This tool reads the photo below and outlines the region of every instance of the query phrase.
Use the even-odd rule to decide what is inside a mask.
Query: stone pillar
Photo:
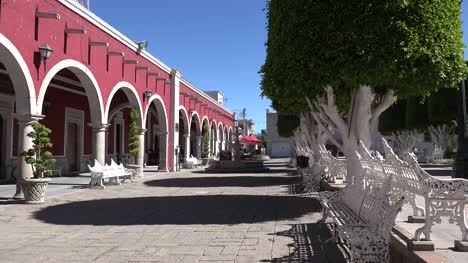
[[[144,166],[145,144],[145,134],[147,130],[145,129],[140,129],[139,138],[139,146],[137,158],[136,163],[139,167],[139,168],[137,171],[136,177],[144,177],[144,173],[143,170]]]
[[[197,136],[196,139],[196,157],[197,159],[201,159],[202,157],[202,142],[203,136]]]
[[[23,179],[33,177],[33,173],[32,166],[24,161],[24,157],[20,156],[21,152],[26,151],[33,147],[32,139],[26,135],[33,130],[31,125],[33,121],[38,121],[44,117],[40,115],[22,114],[15,114],[12,116],[18,120],[18,151],[16,179],[16,191],[13,197],[14,199],[19,200],[24,199],[24,196],[21,185]]]
[[[184,159],[186,160],[190,158],[191,147],[190,142],[190,134],[184,134],[185,144],[185,151],[184,155],[185,153]]]
[[[92,158],[96,159],[103,166],[106,162],[105,155],[106,157],[105,149],[106,151],[106,132],[107,128],[109,125],[108,124],[94,123],[87,124],[92,127],[93,139],[93,151]]]
[[[170,122],[168,130],[171,134],[171,141],[169,151],[171,158],[170,171],[176,171],[176,160],[177,156],[176,155],[175,148],[180,144],[179,139],[179,129],[178,131],[179,123],[179,109],[180,103],[179,99],[180,93],[180,88],[179,86],[182,75],[177,69],[171,69],[171,86],[170,115]]]
[[[108,152],[109,144],[109,131],[110,130],[106,129],[105,136],[105,160],[108,160],[109,159],[108,154],[109,150]],[[115,156],[115,160],[113,161],[117,161],[118,160],[118,156]],[[117,143],[119,143],[118,141]]]
[[[161,171],[168,172],[167,161],[167,146],[168,132],[163,132],[159,134],[159,157],[160,155],[158,170]]]

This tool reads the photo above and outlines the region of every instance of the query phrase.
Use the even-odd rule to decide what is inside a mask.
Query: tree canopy
[[[301,112],[307,109],[304,96],[314,97],[322,92],[325,85],[331,85],[335,90],[338,105],[348,105],[352,94],[359,84],[371,85],[379,95],[388,89],[396,90],[396,95],[402,98],[417,95],[424,96],[435,90],[446,87],[454,87],[465,75],[466,67],[464,62],[459,0],[336,0],[332,1],[302,0],[289,1],[272,0],[267,2],[268,27],[267,54],[266,60],[260,71],[262,78],[262,94],[273,100],[273,107],[280,112]]]

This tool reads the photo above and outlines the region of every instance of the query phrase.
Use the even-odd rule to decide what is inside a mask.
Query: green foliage
[[[56,163],[56,160],[52,158],[52,152],[45,150],[52,147],[49,136],[52,131],[45,126],[36,121],[31,124],[33,130],[26,135],[32,139],[33,146],[29,149],[20,153],[20,155],[25,158],[25,162],[32,165],[35,179],[44,176],[44,171]],[[51,176],[51,172],[45,174],[47,176]]]
[[[436,92],[432,94],[428,97],[427,104],[428,117],[431,124],[434,125],[451,122],[451,120],[455,120],[457,116],[457,89],[441,89]]]
[[[281,137],[283,137],[287,138],[292,136],[293,135],[293,131],[298,127],[300,123],[300,118],[296,115],[287,115],[279,113],[278,114],[278,119],[277,123],[278,133]]]
[[[203,139],[202,158],[208,158],[209,156],[210,141],[208,124],[207,123],[203,123],[202,129],[203,129],[202,133],[204,134]]]
[[[324,85],[333,85],[337,98],[337,102],[341,109],[346,109],[354,90],[361,84],[368,84],[374,87],[377,93],[381,94],[388,89],[394,89],[400,98],[418,95],[425,96],[440,88],[453,87],[465,77],[466,67],[464,62],[459,0],[424,0],[412,1],[378,0],[336,0],[332,1],[298,0],[290,1],[272,0],[267,2],[268,27],[267,54],[266,61],[260,71],[262,78],[262,95],[269,97],[273,102],[273,107],[280,112],[300,112],[307,110],[305,96],[313,98],[322,92]]]
[[[420,129],[426,129],[430,125],[427,114],[427,101],[422,101],[422,97],[412,97],[407,99],[405,119],[405,126],[407,130]]]
[[[129,153],[135,157],[138,155],[139,151],[139,136],[140,130],[137,123],[140,117],[137,109],[133,109],[130,113],[130,118],[129,139]]]
[[[379,120],[379,131],[385,134],[391,134],[391,132],[405,129],[406,107],[406,100],[399,100],[393,104],[390,108],[383,112]]]

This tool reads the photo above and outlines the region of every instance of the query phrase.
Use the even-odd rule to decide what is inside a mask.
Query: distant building
[[[278,119],[278,114],[271,112],[267,109],[266,113],[267,117],[267,127],[266,131],[268,139],[267,144],[267,155],[273,158],[279,158],[290,157],[291,153],[291,145],[290,138],[281,137],[278,133],[277,123]]]
[[[223,105],[223,98],[224,100],[223,94],[219,91],[204,91],[204,93],[208,95],[218,102],[221,105]]]
[[[241,135],[246,136],[251,136],[255,135],[255,133],[253,129],[253,125],[255,125],[255,124],[254,120],[250,119],[246,120],[238,120],[238,124],[239,126],[242,130]]]

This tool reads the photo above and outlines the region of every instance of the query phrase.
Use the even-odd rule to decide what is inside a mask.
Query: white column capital
[[[43,115],[27,114],[23,113],[13,113],[12,116],[13,118],[17,119],[19,123],[28,123],[41,120],[47,116]]]
[[[88,127],[89,126],[92,128],[93,132],[97,132],[102,131],[100,132],[105,132],[110,125],[106,123],[88,123]]]
[[[139,135],[144,135],[148,130],[149,129],[139,129]]]
[[[184,134],[184,136],[183,134],[184,138],[190,138],[191,135],[189,134]]]

